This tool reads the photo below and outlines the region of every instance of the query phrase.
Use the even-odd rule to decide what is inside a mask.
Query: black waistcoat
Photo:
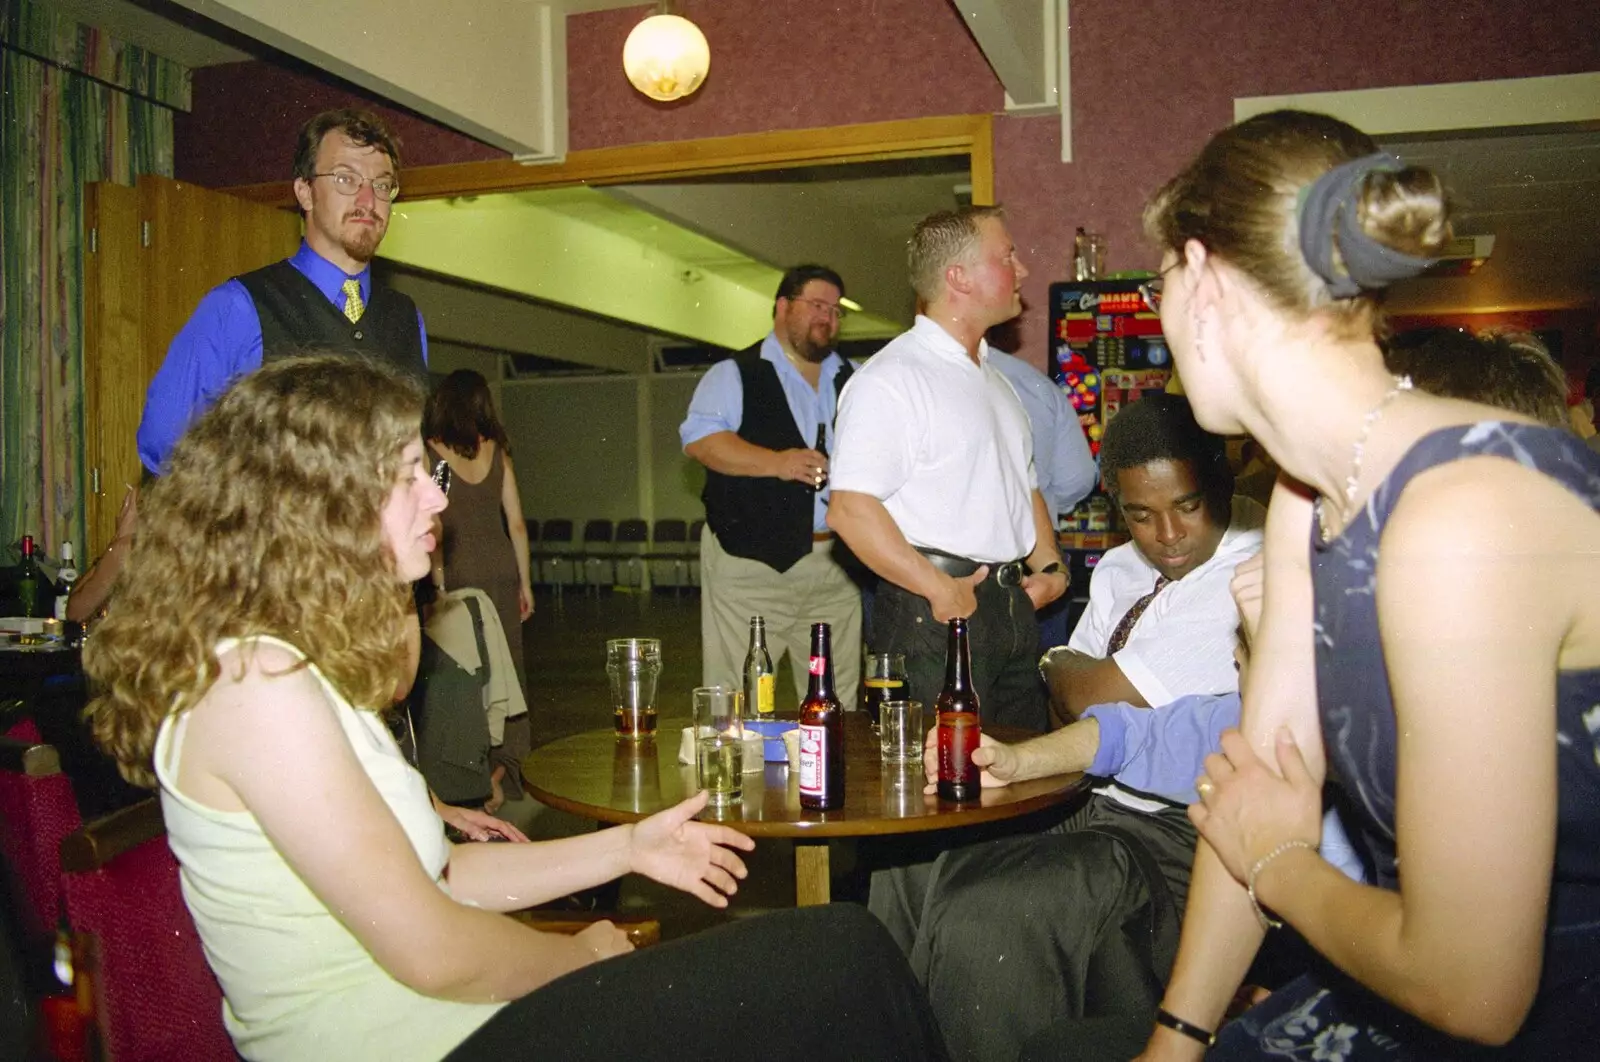
[[[708,523],[726,553],[759,561],[783,573],[811,551],[815,495],[802,484],[774,477],[729,476],[708,469],[703,498]],[[760,343],[734,356],[741,378],[743,409],[738,436],[746,442],[772,450],[810,448],[815,440],[804,437],[795,423],[775,366],[760,357]],[[833,380],[836,397],[853,371],[845,360]]]
[[[426,374],[416,307],[409,297],[374,283],[362,318],[354,324],[315,285],[286,259],[237,278],[252,298],[260,320],[263,346],[263,362],[307,351],[365,353],[424,379]]]

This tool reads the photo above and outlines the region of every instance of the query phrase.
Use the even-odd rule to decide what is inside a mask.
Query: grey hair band
[[[1334,297],[1349,298],[1367,290],[1384,288],[1394,281],[1418,275],[1437,260],[1417,257],[1392,249],[1373,239],[1360,227],[1359,194],[1365,176],[1374,170],[1396,172],[1404,168],[1401,160],[1389,153],[1376,153],[1341,164],[1321,175],[1303,194],[1298,209],[1299,245],[1306,262],[1325,281]],[[1335,240],[1345,269],[1339,271],[1334,262]]]

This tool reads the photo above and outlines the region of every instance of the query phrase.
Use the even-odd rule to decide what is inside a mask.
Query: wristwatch
[[[1038,574],[1047,574],[1064,573],[1065,569],[1063,565],[1060,561],[1054,561],[1044,567]]]

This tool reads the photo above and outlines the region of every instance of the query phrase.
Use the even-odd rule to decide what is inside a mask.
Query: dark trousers
[[[1142,1047],[1168,975],[1195,842],[1195,832],[1181,809],[1143,815],[1098,795],[1054,832],[989,841],[945,852],[932,862],[876,872],[868,905],[907,952],[914,972],[923,981],[953,1057],[960,1062],[1009,1062],[1021,1058],[1129,1058]]]
[[[447,1062],[537,1060],[541,1062],[599,1062],[731,1058],[905,1062],[949,1059],[926,1000],[899,950],[877,921],[856,905],[834,904],[765,914],[586,967],[510,1003],[447,1057]]]
[[[1030,599],[1020,587],[1001,587],[991,575],[976,588],[977,609],[968,624],[974,690],[978,694],[982,722],[1008,725],[1041,732],[1048,728],[1047,693],[1037,674],[1039,630]],[[873,615],[872,650],[901,653],[906,657],[909,698],[922,702],[929,713],[944,684],[948,641],[948,625],[935,620],[927,600],[885,580],[879,584]]]

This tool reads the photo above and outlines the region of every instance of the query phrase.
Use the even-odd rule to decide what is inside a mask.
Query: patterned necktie
[[[1172,581],[1166,577],[1158,575],[1153,590],[1135,601],[1116,626],[1108,643],[1107,656],[1111,656],[1123,649],[1139,619],[1160,591]]]
[[[359,280],[353,278],[344,280],[341,289],[348,297],[343,311],[346,317],[353,323],[358,322],[364,313],[365,305],[361,298]]]

